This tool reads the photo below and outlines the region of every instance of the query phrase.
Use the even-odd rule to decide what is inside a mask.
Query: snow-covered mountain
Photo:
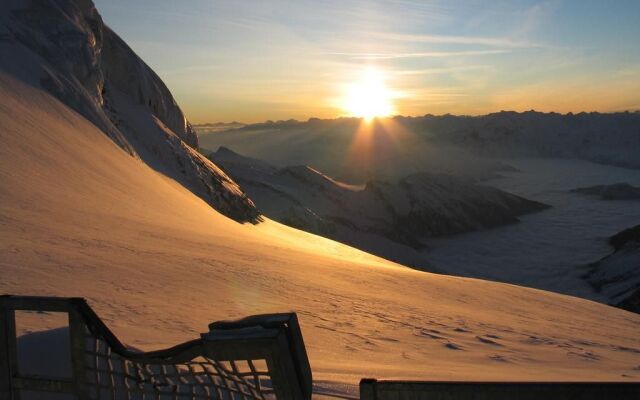
[[[3,56],[0,62],[0,69],[13,75],[32,85],[43,88],[92,122],[124,150],[171,178],[178,181],[222,213],[239,221],[255,221],[258,217],[255,207],[235,183],[210,161],[197,152],[198,142],[197,136],[167,88],[157,75],[110,29],[106,26],[90,0],[44,0],[40,1],[6,0],[0,9],[0,46]]]
[[[426,116],[418,118],[398,118],[400,123],[416,131],[422,132],[433,142],[457,146],[469,150],[474,154],[501,157],[528,157],[573,158],[601,163],[633,168],[640,168],[640,112],[630,112],[605,114],[596,112],[572,114],[544,113],[532,111],[519,113],[505,111],[476,117],[454,116]]]
[[[640,313],[640,224],[616,234],[609,239],[609,243],[615,251],[600,260],[590,265],[591,271],[584,277],[594,288],[608,297],[611,303],[625,309]]]
[[[212,133],[201,138],[202,147],[213,151],[220,146],[229,147],[242,154],[267,161],[278,166],[307,164],[344,181],[359,183],[372,179],[393,179],[417,172],[446,173],[478,179],[490,178],[509,167],[490,158],[516,158],[531,157],[577,159],[632,168],[640,168],[640,113],[616,113],[608,114],[592,113],[566,114],[531,112],[501,112],[477,117],[445,115],[441,116],[401,117],[382,119],[369,124],[355,118],[343,118],[324,120],[265,122],[223,132]]]
[[[548,206],[486,186],[453,176],[423,173],[410,175],[393,182],[383,181],[373,181],[361,186],[349,185],[335,180],[308,166],[297,166],[277,168],[263,161],[240,155],[225,147],[221,147],[209,157],[227,172],[249,195],[263,214],[285,224],[343,242],[387,258],[425,268],[425,260],[417,261],[412,258],[413,250],[423,247],[426,238],[478,230],[516,222],[519,215],[542,210]],[[410,247],[402,253],[400,246]]]
[[[512,167],[505,163],[472,155],[467,151],[452,146],[438,145],[429,142],[422,134],[408,130],[393,119],[375,120],[368,124],[357,118],[339,118],[331,120],[313,119],[306,122],[283,121],[249,125],[241,128],[200,135],[200,142],[203,149],[214,151],[221,146],[230,148],[244,155],[266,161],[275,166],[308,165],[344,182],[360,184],[372,180],[396,180],[415,173],[429,172],[435,174],[447,174],[479,180],[495,177],[504,171],[513,171]]]
[[[640,351],[640,315],[578,298],[506,284],[419,272],[321,237],[287,227],[268,219],[259,224],[238,224],[173,179],[167,179],[166,164],[161,164],[146,130],[125,129],[115,125],[95,95],[89,95],[72,72],[63,73],[17,40],[12,10],[27,3],[12,0],[0,2],[3,25],[0,42],[0,293],[85,297],[117,335],[129,345],[148,351],[194,338],[213,320],[230,319],[253,314],[290,310],[298,313],[314,377],[322,385],[356,390],[360,377],[459,380],[639,380],[638,355]],[[71,25],[84,20],[76,11],[90,5],[89,1],[30,1],[34,13],[21,15],[37,24],[64,9]],[[128,95],[114,96],[110,101],[122,120],[145,115],[159,127],[161,121],[143,104],[134,105]],[[18,334],[56,326],[50,313],[20,313]],[[59,27],[54,23],[38,35],[44,43],[56,37],[51,46],[78,40],[77,34],[56,36]],[[41,77],[58,78],[69,97],[42,88]],[[52,8],[44,15],[36,9],[47,4]],[[163,128],[163,138],[177,134]]]

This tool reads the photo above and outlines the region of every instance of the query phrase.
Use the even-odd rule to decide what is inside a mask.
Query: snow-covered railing
[[[234,399],[311,399],[312,377],[300,329],[295,314],[274,314],[253,316],[241,320],[216,322],[209,325],[209,331],[199,338],[165,350],[146,352],[137,352],[125,347],[82,298],[0,296],[0,399],[20,400],[22,393],[43,392],[72,394],[77,400],[120,399]],[[37,376],[21,373],[18,363],[15,311],[67,312],[71,360],[71,376],[67,378]]]
[[[640,399],[640,382],[451,382],[433,381],[429,382],[405,381],[387,381],[372,379],[363,379],[360,383],[360,400],[515,400],[564,400],[568,399],[585,400],[635,400]]]

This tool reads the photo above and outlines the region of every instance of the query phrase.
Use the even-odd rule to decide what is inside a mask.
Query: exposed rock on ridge
[[[612,253],[590,265],[591,271],[584,277],[597,291],[606,295],[610,300],[611,304],[630,311],[640,313],[640,225],[633,227],[620,232],[610,237],[609,244],[615,249]]]

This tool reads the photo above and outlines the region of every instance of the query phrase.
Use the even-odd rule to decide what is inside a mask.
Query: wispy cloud
[[[468,96],[468,93],[462,89],[455,88],[439,87],[431,87],[429,88],[408,89],[403,92],[406,97],[413,98],[425,98],[448,97],[461,97]]]
[[[529,35],[536,30],[540,28],[549,17],[554,13],[561,3],[561,0],[548,0],[546,1],[538,2],[520,12],[517,17],[520,23],[513,33],[517,37],[523,37]]]
[[[502,49],[492,49],[490,50],[480,50],[458,51],[438,51],[420,52],[398,53],[369,53],[347,52],[342,52],[328,53],[331,55],[348,57],[348,58],[360,60],[375,60],[394,59],[417,58],[433,58],[454,57],[467,56],[490,55],[500,54],[509,52],[508,50]]]
[[[465,36],[436,35],[430,34],[412,34],[384,32],[373,32],[370,35],[379,39],[403,42],[418,43],[445,44],[476,45],[505,48],[543,48],[548,45],[526,41],[521,41],[513,40],[508,38]]]
[[[481,70],[488,69],[491,67],[488,65],[468,65],[464,66],[456,66],[446,67],[430,68],[407,70],[399,70],[391,71],[392,74],[399,75],[407,75],[411,76],[416,75],[426,75],[447,74],[456,72],[476,70]]]

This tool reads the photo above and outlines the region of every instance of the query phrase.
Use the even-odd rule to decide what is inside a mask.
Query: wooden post
[[[273,386],[277,399],[289,400],[306,399],[311,399],[311,393],[304,394],[294,364],[285,332],[281,330],[271,345],[271,357],[267,358],[266,360],[271,376]]]
[[[9,333],[9,326],[8,322],[9,314],[2,299],[0,299],[0,399],[12,399],[11,379],[12,377],[10,366],[9,351],[9,343],[8,339]]]
[[[19,400],[20,396],[18,390],[13,388],[12,381],[14,376],[17,375],[18,369],[17,350],[15,320],[15,311],[8,307],[4,299],[0,299],[0,399]]]
[[[313,381],[312,374],[300,326],[295,312],[288,315],[287,326],[288,333],[286,336],[289,341],[289,357],[293,357],[294,368],[294,372],[298,377],[299,381],[299,385],[305,398],[311,398],[313,389]]]
[[[376,379],[367,378],[363,378],[360,382],[359,388],[360,394],[360,400],[375,400],[376,398],[375,389]]]
[[[78,400],[89,400],[89,395],[87,381],[85,346],[85,324],[81,314],[74,304],[69,310],[69,323],[70,345],[73,379],[75,386],[75,393]]]

